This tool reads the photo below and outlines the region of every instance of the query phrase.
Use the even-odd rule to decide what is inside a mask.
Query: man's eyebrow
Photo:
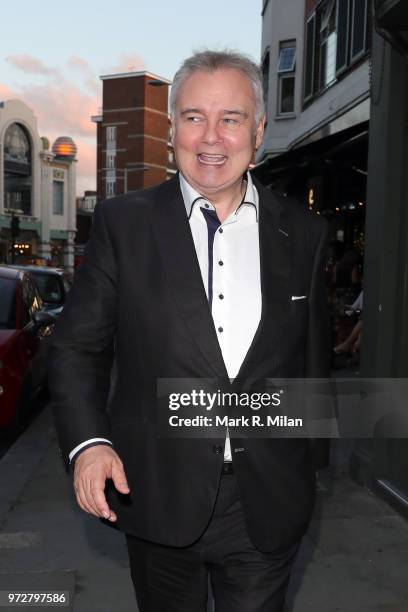
[[[237,109],[224,109],[224,114],[233,115],[238,115],[243,117],[246,118],[248,117],[248,113],[243,110]]]
[[[180,114],[182,116],[186,114],[193,113],[202,113],[202,110],[201,110],[197,108],[186,108],[181,111]]]

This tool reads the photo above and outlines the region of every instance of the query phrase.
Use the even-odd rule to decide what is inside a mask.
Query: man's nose
[[[218,123],[215,121],[208,121],[206,124],[206,128],[203,136],[203,140],[206,144],[211,145],[217,144],[221,140]]]

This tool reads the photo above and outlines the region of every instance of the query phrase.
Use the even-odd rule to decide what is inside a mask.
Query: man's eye
[[[188,116],[186,117],[187,121],[192,122],[196,122],[200,121],[200,117],[196,116]]]
[[[235,119],[231,118],[224,118],[223,120],[225,124],[234,125],[238,123],[239,122]]]

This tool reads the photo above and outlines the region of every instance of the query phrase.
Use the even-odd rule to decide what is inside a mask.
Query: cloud
[[[98,100],[96,96],[92,96],[85,93],[75,84],[63,79],[58,83],[52,83],[41,85],[26,85],[20,89],[17,96],[33,109],[38,119],[39,128],[44,132],[53,132],[57,130],[63,135],[68,135],[72,137],[95,137],[95,126],[91,121],[90,116],[96,113],[98,106]]]
[[[64,67],[59,69],[45,65],[42,61],[30,55],[21,54],[9,56],[6,61],[18,70],[34,76],[41,75],[47,78],[39,82],[35,77],[32,81],[27,77],[20,81],[21,85],[11,88],[4,83],[0,83],[0,100],[19,99],[25,102],[33,111],[38,121],[39,135],[49,138],[51,145],[58,136],[69,136],[73,138],[78,148],[77,181],[77,194],[82,195],[84,190],[96,188],[96,126],[91,120],[91,115],[98,114],[98,109],[101,105],[102,85],[94,71],[85,58],[74,55],[68,58]],[[100,74],[135,71],[145,69],[145,63],[139,54],[121,55],[116,64]]]
[[[71,56],[68,60],[67,62],[68,66],[77,69],[86,73],[88,75],[91,70],[91,68],[87,60],[79,56]]]
[[[3,101],[7,99],[11,99],[12,97],[12,91],[9,87],[4,84],[0,82],[0,101]]]
[[[99,93],[99,80],[96,76],[92,68],[86,59],[78,56],[71,56],[67,63],[68,67],[83,76],[83,81],[88,90],[92,91],[95,94]]]
[[[118,63],[113,66],[111,66],[101,74],[105,74],[126,73],[135,71],[141,71],[145,69],[145,63],[143,59],[139,54],[135,53],[136,54],[122,54],[119,58]]]
[[[47,66],[39,59],[32,56],[28,54],[15,54],[17,55],[12,55],[5,58],[8,63],[19,70],[25,73],[35,74],[42,75],[55,75],[59,73],[59,72],[56,68]]]

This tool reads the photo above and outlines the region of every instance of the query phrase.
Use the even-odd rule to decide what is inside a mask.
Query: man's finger
[[[126,494],[130,493],[130,488],[129,488],[124,470],[122,465],[115,461],[112,465],[112,480],[116,489],[121,493]]]
[[[85,493],[83,486],[79,485],[76,488],[76,496],[78,504],[81,508],[81,509],[90,514],[95,514],[95,513],[94,509],[90,506]]]
[[[111,511],[106,500],[103,483],[97,478],[90,486],[90,493],[92,497],[95,506],[100,516],[102,516],[105,518],[110,518]]]

